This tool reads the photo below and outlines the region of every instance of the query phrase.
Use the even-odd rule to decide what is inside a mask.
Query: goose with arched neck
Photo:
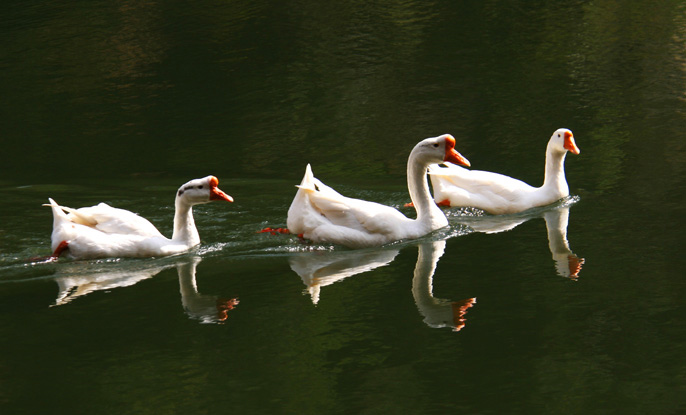
[[[448,134],[421,140],[410,153],[407,164],[407,180],[408,190],[417,212],[417,219],[410,219],[395,208],[377,203],[343,196],[314,177],[310,165],[307,165],[305,174],[288,212],[287,223],[290,232],[319,243],[332,243],[354,248],[377,246],[404,239],[415,239],[448,225],[446,215],[433,203],[427,182],[426,171],[429,165],[446,161],[469,166],[469,161],[455,150],[455,138]]]

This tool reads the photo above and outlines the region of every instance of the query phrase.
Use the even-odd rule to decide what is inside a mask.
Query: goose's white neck
[[[559,197],[565,197],[569,195],[569,190],[564,171],[564,162],[566,155],[566,151],[555,150],[549,145],[547,149],[546,156],[545,178],[544,179],[543,187],[553,190],[561,196]]]
[[[174,232],[173,230],[172,241],[185,244],[186,246],[191,247],[200,243],[200,238],[194,220],[192,210],[192,206],[184,202],[179,198],[177,196],[175,203]]]
[[[421,162],[411,155],[408,161],[407,172],[407,178],[409,194],[417,213],[416,221],[423,226],[427,226],[431,231],[448,225],[448,221],[441,209],[435,204],[431,196],[427,180],[427,171],[428,165]]]

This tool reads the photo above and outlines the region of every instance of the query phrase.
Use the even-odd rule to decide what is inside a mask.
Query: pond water
[[[686,4],[681,1],[572,1],[546,2],[355,1],[333,4],[312,1],[60,2],[9,2],[3,6],[0,96],[0,166],[0,413],[11,414],[325,413],[368,414],[635,413],[672,414],[686,411],[686,322],[683,243],[686,164]],[[447,209],[450,226],[418,240],[361,250],[303,243],[295,236],[257,232],[264,227],[286,227],[286,213],[308,162],[319,179],[346,195],[392,205],[412,217],[404,176],[410,149],[423,138],[450,132],[474,168],[501,172],[538,186],[542,182],[545,147],[550,134],[561,126],[573,130],[581,154],[566,156],[566,172],[572,196],[554,205],[498,218],[467,209]],[[185,181],[213,173],[236,202],[206,204],[193,210],[203,243],[190,253],[169,258],[42,262],[31,259],[50,253],[51,213],[43,206],[49,196],[69,207],[91,206],[102,201],[140,214],[171,235],[174,192]]]

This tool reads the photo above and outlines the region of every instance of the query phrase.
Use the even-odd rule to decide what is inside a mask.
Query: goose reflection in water
[[[238,298],[224,299],[216,296],[200,294],[197,289],[196,274],[197,265],[202,259],[197,256],[193,256],[189,262],[182,263],[177,266],[180,288],[182,304],[187,315],[204,323],[216,323],[225,321],[228,317],[228,312],[234,309],[239,303]]]
[[[439,260],[445,251],[446,241],[436,241],[429,243],[423,243],[418,245],[418,257],[412,283],[412,293],[420,314],[424,317],[424,323],[434,328],[450,327],[455,331],[459,331],[465,327],[467,310],[476,304],[476,297],[455,301],[437,298],[433,297],[433,277]]]
[[[521,215],[479,216],[462,216],[452,217],[451,221],[465,225],[477,232],[488,233],[497,233],[511,230],[523,223],[533,218],[542,217],[546,223],[550,251],[555,262],[555,267],[558,275],[575,280],[579,278],[579,273],[585,261],[571,251],[567,237],[567,232],[570,210],[570,204],[575,202],[575,198],[563,201],[561,205],[551,208],[546,208],[542,212],[538,209]]]
[[[322,287],[332,284],[354,275],[360,274],[391,263],[398,254],[400,250],[381,250],[367,251],[316,251],[299,254],[289,257],[290,268],[299,275],[306,286],[314,304],[318,304]]]
[[[86,263],[78,262],[67,264],[61,264],[57,273],[53,277],[58,286],[58,294],[54,306],[59,306],[67,304],[75,299],[97,291],[108,291],[113,289],[126,287],[134,285],[141,281],[151,278],[166,269],[173,268],[175,264],[151,264],[146,261],[136,261],[125,264],[105,262]]]
[[[176,268],[178,274],[182,305],[187,315],[204,323],[216,323],[224,321],[228,318],[228,312],[236,307],[239,302],[237,298],[227,299],[222,299],[216,296],[206,295],[198,293],[196,278],[196,267],[201,260],[200,256],[191,256],[179,261],[162,264],[145,261],[135,261],[123,263],[79,263],[65,264],[61,266],[58,275],[53,277],[58,285],[59,291],[54,306],[64,305],[79,297],[98,291],[105,291],[134,285],[141,281],[148,279],[167,269]]]
[[[391,263],[398,254],[400,250],[386,249],[367,251],[339,251],[311,252],[294,255],[288,259],[291,267],[301,278],[314,304],[319,304],[322,287],[333,284],[349,277],[376,269]],[[432,281],[436,266],[445,249],[445,241],[418,244],[419,252],[412,284],[412,291],[415,303],[426,324],[434,328],[451,327],[455,332],[460,330],[466,325],[465,312],[476,303],[476,298],[469,298],[458,302],[434,298],[432,292]]]

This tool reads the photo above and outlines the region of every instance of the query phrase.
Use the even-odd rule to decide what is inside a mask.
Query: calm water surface
[[[237,413],[483,414],[524,413],[674,414],[686,411],[686,315],[683,253],[686,101],[686,3],[679,1],[450,2],[446,1],[258,2],[9,2],[3,6],[0,95],[0,166],[0,413],[107,414]],[[551,133],[562,126],[573,130],[582,154],[567,156],[566,169],[572,197],[555,205],[505,217],[489,217],[470,210],[448,209],[450,227],[417,240],[362,251],[301,243],[296,237],[256,232],[265,227],[285,227],[287,211],[308,161],[319,178],[344,194],[395,206],[411,216],[404,176],[408,153],[418,140],[447,132],[456,136],[458,149],[478,169],[499,171],[537,185],[542,181],[545,145]],[[89,206],[103,201],[148,217],[164,234],[171,235],[174,191],[191,178],[218,175],[221,188],[236,198],[233,204],[212,203],[194,209],[203,244],[190,253],[170,258],[40,262],[31,259],[50,252],[51,214],[42,204],[50,197],[69,207]]]

